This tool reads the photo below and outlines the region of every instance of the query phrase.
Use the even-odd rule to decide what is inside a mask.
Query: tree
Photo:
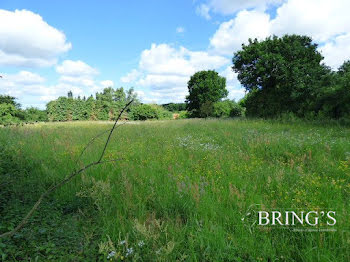
[[[192,116],[199,117],[208,115],[207,109],[212,108],[212,104],[219,101],[223,98],[227,97],[228,93],[226,86],[226,79],[218,75],[218,73],[212,70],[206,71],[201,71],[194,74],[189,80],[188,85],[189,94],[186,98],[186,103],[187,109],[191,112]],[[205,110],[205,112],[201,112],[201,108]]]
[[[339,67],[338,71],[332,74],[332,78],[331,85],[326,87],[318,94],[315,108],[315,112],[319,115],[324,117],[337,119],[344,118],[350,118],[350,61],[346,61]]]
[[[249,93],[245,100],[248,115],[264,117],[272,117],[287,112],[292,112],[300,116],[304,116],[307,112],[311,110],[317,91],[323,86],[330,69],[321,64],[323,57],[317,50],[317,44],[313,43],[311,38],[306,36],[292,35],[286,35],[280,38],[276,36],[267,38],[263,41],[253,40],[250,39],[248,45],[242,45],[242,50],[236,52],[233,58],[233,69],[238,75],[239,80]]]
[[[18,109],[20,108],[20,104],[16,102],[16,98],[8,95],[0,95],[0,104],[10,104],[14,106],[14,107]]]

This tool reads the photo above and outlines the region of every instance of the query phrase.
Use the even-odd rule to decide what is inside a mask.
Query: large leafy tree
[[[228,93],[226,86],[226,78],[219,76],[218,72],[211,70],[206,71],[201,71],[194,74],[189,80],[188,85],[189,94],[186,98],[186,102],[187,108],[193,116],[199,117],[208,115],[207,109],[214,103],[219,101],[223,98],[227,97]]]
[[[286,112],[292,112],[301,116],[305,114],[312,106],[317,89],[324,85],[324,83],[330,70],[321,63],[323,57],[317,50],[317,44],[313,43],[311,38],[306,36],[292,35],[286,35],[280,38],[275,36],[267,38],[263,41],[253,40],[250,39],[247,45],[243,44],[242,49],[234,54],[233,61],[233,69],[238,75],[239,80],[249,93],[245,101],[248,115],[267,117],[274,116]]]

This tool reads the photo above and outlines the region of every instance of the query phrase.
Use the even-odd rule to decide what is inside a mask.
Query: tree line
[[[22,121],[63,121],[86,120],[115,120],[118,113],[125,104],[133,98],[134,102],[123,115],[124,119],[138,120],[155,119],[167,119],[174,118],[174,112],[177,118],[198,117],[235,117],[244,115],[248,117],[277,118],[285,116],[304,118],[341,119],[350,120],[350,61],[344,62],[336,72],[323,63],[323,55],[317,50],[318,46],[309,36],[291,35],[286,35],[282,37],[273,36],[261,41],[250,38],[248,44],[243,44],[242,49],[234,53],[232,61],[232,71],[237,73],[239,81],[246,91],[246,95],[237,103],[232,100],[227,99],[226,79],[213,70],[196,72],[188,81],[188,94],[185,103],[171,103],[160,105],[141,104],[133,89],[125,90],[121,87],[116,89],[106,88],[95,96],[74,98],[71,91],[66,97],[61,97],[47,104],[46,111],[33,108],[22,110],[13,96],[0,96],[0,124],[15,123]]]

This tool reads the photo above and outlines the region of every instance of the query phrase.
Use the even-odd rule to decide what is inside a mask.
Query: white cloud
[[[170,75],[166,75],[156,74],[158,75],[151,74],[147,74],[143,79],[140,79],[137,84],[143,87],[149,87],[155,90],[159,90],[170,87],[179,86],[186,86],[189,79],[190,78],[186,76]]]
[[[176,30],[176,32],[180,34],[185,32],[185,28],[183,27],[177,27]]]
[[[196,14],[203,17],[207,20],[210,20],[211,18],[210,13],[209,15],[210,8],[209,6],[205,4],[203,4],[199,5],[196,9]]]
[[[27,71],[21,71],[15,74],[3,74],[3,77],[0,82],[0,94],[7,94],[19,98],[20,102],[27,100],[24,98],[32,97],[33,100],[41,101],[41,97],[51,95],[54,93],[54,90],[49,87],[45,85],[45,78],[37,74]]]
[[[95,82],[90,76],[68,76],[64,75],[59,78],[59,82],[62,83],[87,87],[91,87],[94,86]]]
[[[350,33],[343,35],[337,37],[332,41],[327,42],[327,43],[319,48],[322,54],[325,58],[324,61],[326,65],[330,66],[335,70],[339,68],[343,63],[345,61],[350,59]]]
[[[3,80],[6,82],[12,82],[18,84],[31,85],[36,84],[40,84],[46,81],[45,80],[45,79],[39,75],[28,71],[20,71],[19,73],[12,75],[5,75],[3,76]]]
[[[151,49],[144,50],[141,55],[141,59],[139,65],[140,69],[149,73],[156,74],[173,75],[188,76],[200,70],[210,69],[214,69],[222,66],[230,60],[221,56],[214,55],[210,55],[205,52],[196,52],[185,49],[187,48],[181,47],[178,49],[166,44],[152,44]]]
[[[26,106],[35,105],[45,109],[45,103],[58,98],[60,96],[67,96],[68,91],[72,91],[74,96],[89,96],[103,90],[103,88],[115,86],[112,80],[104,80],[96,83],[95,75],[97,74],[97,70],[81,61],[67,61],[67,60],[57,67],[57,72],[61,74],[55,84],[47,84],[45,78],[35,73],[27,71],[21,71],[15,74],[2,74],[3,78],[0,79],[0,94],[9,94],[19,99],[20,103]]]
[[[121,77],[120,81],[123,83],[130,83],[135,81],[139,78],[141,74],[138,70],[134,69],[132,71],[125,76],[123,77]]]
[[[144,50],[141,54],[141,58],[139,64],[139,68],[134,70],[122,79],[125,83],[128,79],[133,81],[127,81],[143,88],[143,94],[141,97],[145,102],[150,101],[157,102],[184,101],[187,91],[187,83],[192,75],[196,72],[201,70],[218,69],[230,62],[230,60],[224,57],[216,55],[211,55],[203,51],[191,51],[183,47],[176,48],[167,44],[152,44],[150,49]]]
[[[287,0],[276,10],[276,17],[273,19],[263,10],[240,11],[234,18],[226,22],[223,22],[210,40],[210,47],[216,54],[231,56],[240,49],[242,43],[247,43],[248,38],[257,38],[261,40],[273,34],[280,36],[287,34],[298,34],[311,36],[315,42],[319,43],[319,49],[325,57],[325,63],[335,69],[346,60],[350,59],[349,41],[350,23],[350,17],[347,12],[350,8],[350,2],[347,0],[310,0],[306,1],[300,0]],[[222,1],[223,5],[229,2]]]
[[[105,81],[101,81],[100,84],[104,87],[113,87],[114,86],[114,82],[111,80],[103,80]]]
[[[42,17],[30,11],[24,10],[9,11],[5,10],[0,10],[0,65],[7,66],[25,66],[29,67],[40,66],[50,66],[55,64],[59,55],[68,51],[71,47],[71,43],[67,42],[64,33],[51,26],[44,21]]]
[[[347,0],[289,0],[277,9],[277,17],[271,22],[274,34],[281,35],[287,33],[306,34],[312,36],[315,41],[320,42],[324,42],[340,34],[348,33],[350,30],[350,14],[349,16],[350,2]]]
[[[60,74],[68,76],[74,76],[72,77],[81,76],[90,76],[98,74],[98,71],[82,61],[78,60],[76,61],[68,60],[64,60],[61,65],[56,66],[56,71]]]
[[[64,60],[60,65],[56,66],[56,72],[61,75],[57,84],[53,88],[58,91],[58,95],[65,95],[68,91],[72,91],[74,96],[78,95],[83,96],[83,95],[88,96],[102,90],[103,88],[113,85],[113,81],[109,80],[105,80],[100,82],[98,85],[95,80],[95,75],[99,74],[98,70],[92,67],[84,62],[80,60],[75,61],[69,60]]]
[[[232,67],[230,64],[225,70],[220,73],[220,75],[226,78],[226,87],[229,92],[229,94],[228,98],[233,99],[236,101],[237,101],[244,97],[245,93],[245,90],[241,85],[237,78],[237,73],[236,73],[232,71]]]
[[[247,43],[249,38],[254,38],[263,39],[270,35],[270,19],[269,15],[263,12],[254,10],[250,11],[242,10],[244,11],[239,12],[235,18],[221,24],[218,29],[210,40],[210,46],[216,53],[224,55],[233,55],[233,53],[241,48],[242,43]]]
[[[275,19],[271,21],[272,34],[282,35],[287,33],[292,34],[299,34],[311,36],[315,42],[320,44],[319,49],[325,57],[325,63],[335,69],[336,69],[346,60],[350,59],[350,18],[348,10],[350,9],[350,2],[347,0],[310,0],[306,1],[298,0],[289,0],[277,9],[277,15]]]

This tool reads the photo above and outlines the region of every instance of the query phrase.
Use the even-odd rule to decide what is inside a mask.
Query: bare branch
[[[98,134],[90,140],[88,144],[84,147],[76,161],[77,164],[81,159],[81,158],[87,149],[94,143],[96,139],[108,132],[110,132],[110,129],[108,129]],[[121,126],[127,123],[128,122],[123,122],[125,123],[120,124],[114,128],[116,129]]]

